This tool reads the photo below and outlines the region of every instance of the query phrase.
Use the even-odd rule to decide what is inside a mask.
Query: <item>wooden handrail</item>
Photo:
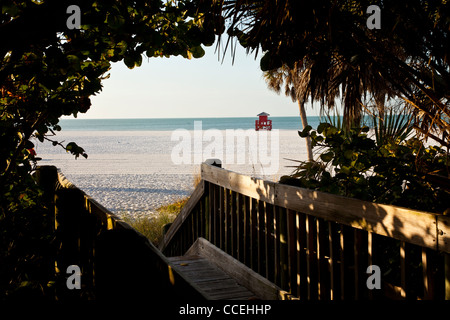
[[[389,205],[380,204],[302,188],[281,184],[252,177],[202,163],[201,168],[201,176],[204,180],[246,196],[288,209],[333,221],[338,223],[425,247],[450,253],[450,216],[446,216]]]

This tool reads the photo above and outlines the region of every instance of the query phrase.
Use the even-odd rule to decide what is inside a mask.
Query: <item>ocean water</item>
[[[64,119],[60,120],[60,125],[64,131],[172,131],[178,129],[194,130],[194,121],[201,121],[201,126],[203,130],[214,129],[222,130],[231,129],[253,129],[255,125],[255,121],[258,117],[230,117],[228,118],[173,118],[153,119],[149,118],[143,119]],[[298,116],[296,117],[269,117],[272,121],[272,128],[283,130],[302,130],[301,118]],[[320,117],[314,116],[308,118],[308,123],[315,129],[320,122]]]

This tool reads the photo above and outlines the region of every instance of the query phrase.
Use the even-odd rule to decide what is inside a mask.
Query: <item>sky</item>
[[[242,46],[237,49],[234,65],[229,51],[223,62],[219,60],[214,46],[204,48],[206,52],[205,57],[190,60],[180,57],[143,59],[142,66],[129,70],[123,62],[113,63],[110,73],[110,78],[103,81],[103,91],[91,98],[92,106],[87,113],[77,115],[81,119],[122,118],[180,118],[211,117],[254,117],[263,110],[273,116],[299,116],[298,105],[283,94],[278,94],[268,89],[259,66],[260,55],[255,61],[254,54],[247,55]],[[307,114],[312,116],[318,115],[318,111],[314,110],[310,106],[306,106]]]

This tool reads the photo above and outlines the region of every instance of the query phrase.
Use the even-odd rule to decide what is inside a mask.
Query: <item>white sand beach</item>
[[[54,147],[49,142],[35,143],[38,156],[42,158],[39,165],[56,165],[66,177],[77,186],[119,216],[130,215],[135,218],[144,215],[150,215],[160,206],[190,195],[194,188],[194,176],[200,174],[200,159],[213,158],[222,158],[224,168],[268,180],[276,181],[283,175],[292,172],[292,168],[285,167],[295,163],[284,158],[306,160],[305,142],[298,135],[297,130],[279,130],[277,134],[264,132],[270,136],[258,136],[259,141],[269,141],[268,146],[251,144],[249,139],[245,144],[245,150],[239,149],[238,142],[232,148],[227,143],[225,130],[210,132],[216,135],[216,139],[199,138],[198,133],[186,130],[178,133],[170,131],[62,131],[53,139],[67,143],[73,141],[85,149],[88,155],[87,160],[81,157],[77,159],[58,146]],[[217,141],[217,135],[222,135],[224,141]],[[182,134],[192,141],[181,138]],[[223,149],[216,147],[223,144]],[[253,152],[253,158],[248,155]],[[186,146],[192,146],[191,150]],[[184,159],[185,163],[180,163]]]

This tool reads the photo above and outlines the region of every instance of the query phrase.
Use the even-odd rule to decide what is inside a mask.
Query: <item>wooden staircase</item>
[[[213,263],[200,256],[193,255],[191,256],[185,256],[168,258],[168,259],[176,270],[187,277],[201,289],[203,295],[207,297],[210,300],[235,300],[233,299],[245,300],[258,299],[254,293],[250,291],[245,287],[238,284],[236,280],[227,274]]]
[[[212,300],[274,300],[282,298],[286,299],[287,293],[268,280],[235,259],[203,238],[198,238],[184,256],[169,257],[168,259],[172,267],[196,286],[207,299]]]

